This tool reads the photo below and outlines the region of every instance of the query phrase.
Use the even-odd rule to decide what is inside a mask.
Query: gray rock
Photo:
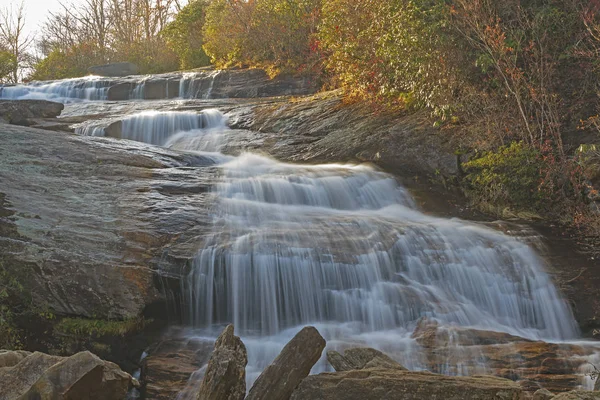
[[[88,399],[92,400],[111,399],[124,399],[133,378],[122,370],[115,364],[104,361],[89,352],[81,352],[65,359],[47,369],[27,392],[23,395],[24,399],[48,400],[59,399]]]
[[[0,122],[3,122],[16,125],[28,126],[36,124],[35,119],[48,118],[54,118],[60,115],[64,108],[64,104],[43,100],[0,100]]]
[[[0,368],[7,367],[11,367],[19,363],[23,359],[32,353],[25,351],[18,351],[0,350]]]
[[[314,327],[305,327],[286,345],[276,359],[263,371],[254,384],[248,394],[247,400],[288,400],[303,379],[307,377],[315,363],[319,360],[326,343],[324,339]]]
[[[548,390],[546,389],[538,389],[533,395],[533,399],[531,400],[549,400],[553,398],[554,398],[554,394]]]
[[[62,357],[52,356],[40,352],[36,352],[23,359],[17,364],[10,368],[3,368],[0,372],[0,388],[3,388],[0,392],[0,400],[9,400],[18,398],[26,392],[42,375],[47,369],[64,359]]]
[[[95,400],[108,399],[123,399],[129,387],[136,384],[131,376],[123,371],[115,364],[104,361],[89,352],[81,352],[67,358],[52,356],[37,352],[24,358],[17,364],[10,368],[1,368],[0,373],[0,400],[7,400],[20,399],[24,400],[85,399]]]
[[[324,373],[306,377],[291,396],[292,400],[392,400],[400,399],[405,400],[439,399],[450,400],[520,400],[522,396],[522,388],[516,383],[506,379],[488,376],[456,377],[434,374],[426,372],[414,372],[386,369],[365,369],[331,373]]]
[[[583,391],[577,390],[579,391],[573,391],[559,394],[552,398],[552,400],[600,400],[600,392],[598,391],[590,392],[592,391]]]
[[[182,265],[195,256],[203,237],[210,229],[209,209],[213,198],[208,188],[218,172],[210,167],[179,171],[173,168],[201,164],[202,159],[139,143],[87,137],[10,125],[0,125],[0,258],[5,269],[16,276],[37,305],[49,307],[56,314],[101,319],[123,320],[138,317],[147,306],[163,299],[155,280],[155,271],[160,271],[164,285],[172,281],[178,286]],[[179,184],[198,189],[193,192],[159,194]]]
[[[336,351],[327,351],[327,358],[329,362],[337,372],[352,370],[356,370],[374,368],[381,368],[407,370],[403,366],[383,353],[375,349],[369,348],[351,348],[344,351],[344,355],[342,355]]]
[[[120,62],[118,63],[113,63],[102,65],[89,67],[88,72],[95,75],[105,76],[112,77],[119,77],[138,74],[140,69],[135,64],[128,62]]]
[[[599,375],[596,379],[594,390],[600,392],[600,377]]]
[[[234,336],[234,329],[233,325],[228,325],[218,338],[215,344],[215,348],[207,367],[197,398],[199,400],[243,400],[246,394],[245,373],[245,368],[247,364],[247,354],[245,346],[238,336]]]

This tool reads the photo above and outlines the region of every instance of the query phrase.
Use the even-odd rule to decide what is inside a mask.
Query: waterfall
[[[220,70],[210,71],[210,74],[192,72],[184,73],[182,75],[179,82],[179,97],[185,99],[199,98],[208,99],[212,98],[212,93],[216,77],[220,74]]]
[[[35,82],[27,84],[22,84],[0,87],[0,99],[19,100],[31,99],[56,101],[65,103],[74,101],[89,100],[104,100],[111,82],[105,78],[98,76],[89,76],[81,78],[77,78],[54,81]]]
[[[135,100],[143,100],[145,97],[145,87],[146,83],[149,78],[149,76],[145,76],[141,81],[136,82],[133,88],[129,97],[130,99]]]
[[[249,383],[274,358],[288,339],[304,325],[315,325],[334,348],[354,345],[374,347],[393,355],[410,368],[420,368],[418,357],[410,356],[413,346],[410,336],[418,320],[426,316],[447,324],[509,333],[532,339],[565,340],[578,338],[578,328],[569,308],[560,296],[544,269],[544,262],[527,244],[488,228],[456,219],[450,220],[427,216],[416,209],[410,195],[389,175],[366,166],[330,165],[303,166],[282,163],[253,154],[245,154],[222,165],[222,180],[214,187],[218,199],[214,212],[214,232],[195,258],[192,270],[186,280],[190,323],[199,328],[210,329],[219,324],[233,323],[249,349]],[[323,361],[316,370],[325,369]]]
[[[199,113],[183,111],[146,111],[131,115],[117,121],[109,120],[104,122],[92,121],[81,125],[76,128],[76,133],[89,136],[107,136],[107,130],[112,130],[116,126],[119,131],[108,135],[111,136],[184,150],[195,150],[216,151],[221,137],[217,134],[213,134],[226,128],[226,118],[220,111],[213,109],[207,109]],[[199,148],[197,142],[201,142],[204,148]],[[214,141],[207,140],[211,134]]]
[[[577,328],[569,309],[559,295],[545,271],[542,261],[529,246],[513,238],[480,226],[459,221],[429,217],[416,210],[407,192],[390,176],[367,167],[354,167],[337,165],[303,166],[284,164],[254,155],[246,154],[223,166],[223,180],[215,187],[219,200],[214,235],[199,253],[189,278],[191,321],[194,325],[203,326],[232,321],[240,331],[269,336],[291,327],[320,322],[354,324],[357,334],[379,332],[413,326],[420,317],[427,316],[447,323],[512,333],[529,338],[559,340],[577,338]]]

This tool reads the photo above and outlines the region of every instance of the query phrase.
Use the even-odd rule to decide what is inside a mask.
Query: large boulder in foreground
[[[407,370],[403,366],[385,354],[375,349],[369,348],[351,348],[346,350],[345,350],[343,355],[336,351],[327,351],[327,359],[336,371],[340,372],[344,371],[377,368]]]
[[[245,373],[245,369],[248,360],[245,346],[239,337],[234,336],[234,326],[229,324],[217,339],[215,343],[215,348],[207,367],[197,398],[199,400],[243,400],[246,394]]]
[[[506,379],[488,376],[458,377],[439,375],[427,372],[414,372],[386,369],[365,369],[315,375],[305,378],[291,396],[291,400],[393,400],[397,399],[408,400],[436,399],[453,400],[520,400],[523,394],[521,387],[516,383]]]
[[[315,363],[319,360],[326,343],[324,339],[314,327],[305,327],[286,345],[276,359],[262,373],[255,382],[248,395],[247,400],[285,400],[289,399],[292,393],[303,379],[307,377]]]
[[[124,399],[131,385],[137,385],[136,381],[128,374],[124,372],[115,364],[102,360],[89,352],[82,352],[66,358],[47,355],[37,352],[26,357],[13,367],[0,369],[0,400],[7,400],[19,399],[28,400],[57,400],[62,399],[77,400],[101,400]]]
[[[43,100],[0,100],[0,122],[16,125],[29,126],[36,124],[35,119],[52,118],[59,116],[64,108],[63,104],[55,102]]]
[[[97,75],[111,77],[119,77],[138,74],[139,70],[138,66],[132,63],[128,62],[121,62],[115,63],[89,67],[88,72],[92,74]]]
[[[17,350],[19,351],[0,350],[0,368],[11,367],[17,364],[23,359],[31,354],[30,352]]]

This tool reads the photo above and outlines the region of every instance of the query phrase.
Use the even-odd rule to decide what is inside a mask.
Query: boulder
[[[89,352],[82,352],[66,358],[47,355],[37,352],[26,357],[13,367],[0,370],[0,386],[2,390],[0,394],[0,399],[5,400],[21,399],[52,400],[58,399],[81,400],[124,399],[130,386],[138,383],[128,374],[124,372],[115,364],[104,361]]]
[[[381,368],[407,370],[403,366],[378,350],[370,348],[351,348],[344,351],[344,354],[342,355],[336,351],[327,351],[327,358],[329,362],[337,372],[352,370],[357,370],[373,368]]]
[[[525,390],[533,392],[543,387],[555,393],[576,390],[580,384],[580,368],[585,362],[583,357],[594,353],[594,348],[568,344],[547,343],[542,341],[533,341],[506,333],[486,331],[450,326],[441,326],[430,320],[421,320],[412,336],[424,348],[421,354],[427,369],[435,373],[450,374],[466,373],[472,375],[483,373],[490,374],[518,381]]]
[[[326,343],[324,339],[314,327],[305,327],[286,345],[276,359],[263,371],[254,384],[248,394],[247,400],[288,400],[303,379],[307,377],[315,363],[319,360]]]
[[[23,359],[32,353],[25,351],[18,351],[0,350],[0,368],[7,367],[12,367],[17,364]]]
[[[16,125],[29,126],[36,124],[35,119],[48,118],[54,118],[60,115],[64,108],[63,104],[55,102],[43,100],[0,100],[0,122]]]
[[[15,276],[36,305],[46,306],[55,314],[97,319],[122,321],[137,318],[146,310],[152,311],[152,318],[165,318],[160,304],[165,299],[160,285],[173,281],[179,291],[181,267],[195,256],[204,236],[211,228],[211,218],[208,212],[213,200],[209,189],[218,171],[208,168],[180,171],[173,167],[196,165],[212,162],[196,155],[187,155],[144,144],[74,135],[10,125],[0,125],[0,259],[3,267],[11,276]],[[165,194],[174,208],[161,206],[163,188],[181,184],[206,189],[193,192]],[[160,271],[162,278],[158,282],[155,271]]]
[[[114,77],[119,77],[138,74],[139,70],[138,66],[132,63],[128,62],[120,62],[118,63],[112,63],[103,65],[93,66],[88,68],[88,72],[91,74],[103,76]]]
[[[178,397],[188,399],[196,398],[203,375],[203,366],[207,365],[213,350],[214,342],[208,339],[198,338],[191,339],[184,334],[180,336],[171,329],[163,340],[152,346],[147,351],[149,355],[142,360],[141,379],[145,386],[144,394],[146,399],[161,400],[171,400]]]
[[[247,354],[245,346],[239,337],[234,336],[234,329],[233,325],[228,325],[215,342],[214,350],[209,362],[197,396],[197,400],[243,400],[246,393],[245,372],[245,368],[247,364]]]
[[[578,390],[576,391],[567,392],[559,394],[552,398],[552,400],[600,400],[600,392],[596,391],[593,392],[589,391],[584,391]]]
[[[595,391],[599,391],[600,393],[600,376],[596,377],[596,380],[594,389]]]
[[[533,395],[533,399],[531,400],[550,400],[550,399],[554,398],[554,394],[549,391],[546,389],[538,389]]]
[[[291,396],[291,400],[393,400],[397,399],[408,400],[436,399],[453,400],[520,400],[522,396],[522,390],[518,384],[506,379],[488,376],[456,377],[435,374],[427,372],[413,372],[389,369],[365,369],[315,375],[305,378]]]

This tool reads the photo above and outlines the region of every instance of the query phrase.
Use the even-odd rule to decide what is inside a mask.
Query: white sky
[[[25,7],[26,17],[26,23],[25,28],[27,32],[34,34],[39,30],[39,26],[45,22],[49,12],[55,12],[60,10],[60,5],[59,0],[24,0],[23,2]],[[0,0],[0,9],[13,6],[15,9],[20,4],[20,0]],[[62,2],[66,3],[76,3],[81,0],[70,0]]]

